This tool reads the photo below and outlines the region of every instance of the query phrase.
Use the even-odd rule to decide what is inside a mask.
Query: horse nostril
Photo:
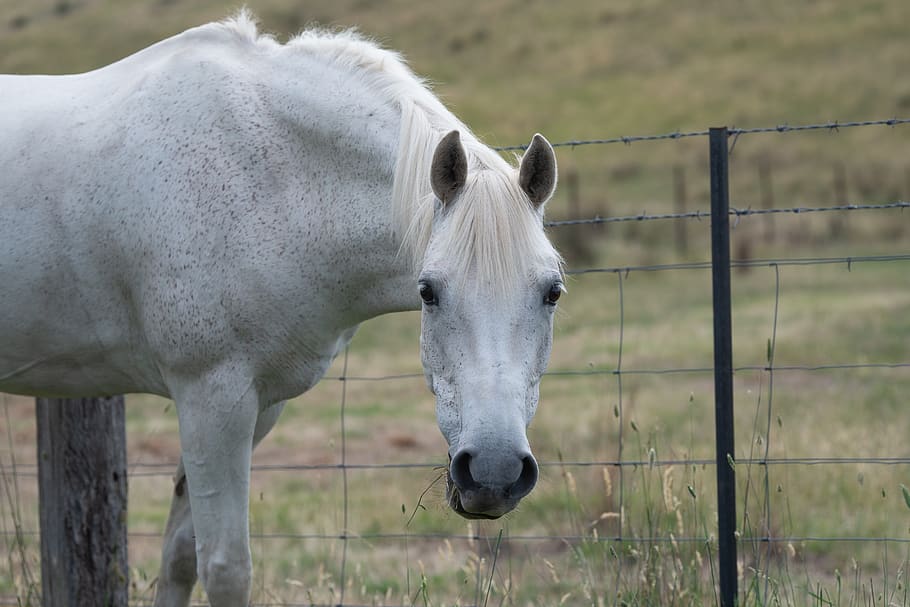
[[[536,484],[538,479],[539,471],[537,463],[533,456],[529,454],[522,459],[522,470],[518,479],[509,489],[509,493],[512,497],[520,499],[529,494]]]
[[[479,487],[479,485],[472,475],[470,469],[470,464],[474,454],[471,450],[463,449],[456,454],[451,460],[449,468],[449,473],[456,487],[460,490],[471,490]]]
[[[511,498],[520,499],[529,494],[536,484],[539,473],[538,466],[533,456],[528,454],[521,458],[515,457],[511,462],[509,477],[516,479],[510,482],[503,479],[498,482],[485,476],[478,478],[475,474],[482,458],[478,458],[476,451],[472,449],[462,449],[450,460],[449,473],[452,481],[459,491],[475,491],[482,488],[498,491]],[[481,465],[481,471],[487,470]],[[521,469],[517,470],[519,462]],[[472,463],[475,469],[472,473]],[[513,475],[518,472],[517,478]]]

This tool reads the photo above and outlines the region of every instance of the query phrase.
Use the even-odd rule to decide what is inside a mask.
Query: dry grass
[[[661,465],[662,460],[713,459],[712,386],[709,373],[624,375],[621,401],[616,375],[550,376],[543,385],[543,403],[530,435],[541,462],[615,460],[620,432],[625,439],[624,460],[646,462],[636,467],[545,467],[536,492],[506,522],[467,523],[444,509],[441,486],[421,495],[437,475],[432,469],[349,470],[348,531],[358,537],[347,542],[346,601],[386,604],[470,604],[488,587],[496,535],[505,531],[491,592],[495,604],[599,604],[619,592],[632,604],[701,604],[711,598],[711,545],[686,540],[714,534],[713,466]],[[833,592],[840,572],[843,597],[863,595],[851,576],[877,585],[904,569],[903,548],[886,544],[798,541],[751,545],[749,536],[802,537],[858,536],[906,538],[906,508],[899,488],[906,480],[906,466],[846,465],[831,466],[780,465],[771,467],[767,485],[770,518],[765,516],[766,484],[763,467],[738,467],[744,586],[754,599],[765,592],[760,572],[770,571],[770,591],[784,604],[815,604],[809,592]],[[775,358],[777,365],[907,361],[907,337],[900,263],[814,268],[781,268],[781,292],[775,297],[773,270],[765,268],[736,279],[736,366],[763,365],[776,298],[780,307]],[[770,457],[904,456],[908,422],[899,412],[908,380],[904,370],[863,369],[809,372],[776,371],[768,429],[768,373],[748,370],[736,375],[738,457],[761,457],[767,440]],[[302,536],[340,534],[343,529],[342,476],[335,470],[281,470],[256,473],[252,498],[253,532],[271,537],[253,539],[257,566],[257,601],[337,601],[343,542]],[[710,303],[703,276],[686,272],[623,274],[623,370],[710,367]],[[445,453],[422,378],[378,382],[348,381],[345,391],[348,463],[441,462]],[[614,369],[618,352],[618,275],[583,275],[574,280],[559,318],[553,369]],[[340,461],[341,382],[328,380],[290,406],[286,417],[256,455],[257,464],[331,464]],[[368,322],[351,347],[349,370],[351,376],[376,376],[417,371],[415,314],[403,314]],[[129,406],[130,461],[173,461],[177,454],[174,414],[167,401],[135,396]],[[167,476],[131,479],[131,531],[158,535],[163,525],[170,485]],[[21,464],[34,463],[31,403],[9,396],[11,437]],[[147,595],[156,569],[158,539],[143,536],[130,539],[137,596]],[[34,529],[34,494],[27,478],[20,480],[23,526]],[[486,536],[485,542],[420,538],[423,533]],[[621,503],[623,543],[598,541],[619,533]],[[553,537],[547,541],[511,539],[526,535]],[[407,534],[409,539],[383,539],[375,534]],[[614,412],[622,405],[623,427]]]

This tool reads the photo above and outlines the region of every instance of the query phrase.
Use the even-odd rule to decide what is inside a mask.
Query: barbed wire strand
[[[910,208],[910,202],[904,201],[896,201],[883,203],[827,205],[823,206],[802,206],[782,208],[757,209],[749,208],[740,209],[731,207],[729,214],[737,218],[781,214],[792,214],[796,215],[814,213],[898,209]],[[700,210],[695,211],[654,214],[643,213],[634,215],[607,217],[596,216],[591,218],[564,220],[545,221],[546,228],[581,225],[593,225],[615,223],[689,219],[710,219],[710,211]]]
[[[783,266],[796,266],[842,264],[846,265],[848,270],[856,263],[903,261],[910,261],[910,254],[896,254],[892,255],[874,255],[835,257],[758,259],[750,260],[735,260],[731,261],[731,267],[740,268]],[[577,275],[620,272],[628,275],[633,272],[649,272],[683,270],[703,270],[710,269],[711,261],[694,261],[649,265],[598,267],[565,271],[567,275]]]
[[[450,540],[472,542],[488,542],[496,539],[498,534],[432,532],[412,533],[384,533],[374,532],[359,534],[342,534],[290,532],[251,533],[249,538],[259,541],[301,541],[305,540],[324,541],[356,541],[369,542],[413,540],[433,541],[446,539]],[[502,541],[517,542],[551,542],[555,540],[564,542],[593,543],[631,543],[635,544],[650,543],[703,543],[716,541],[716,536],[647,536],[584,534],[528,534],[512,535]],[[910,537],[906,538],[891,536],[868,536],[784,535],[778,536],[741,534],[737,541],[741,544],[746,541],[753,541],[770,543],[831,542],[849,543],[868,542],[910,544]],[[146,531],[129,532],[128,537],[133,540],[150,541],[161,540],[162,533]],[[25,530],[20,533],[24,537],[40,537],[40,532],[33,530]]]
[[[427,462],[425,463],[371,463],[323,464],[274,464],[253,466],[251,471],[259,473],[335,471],[414,470],[437,470],[443,468],[444,464],[440,462]],[[854,464],[877,465],[901,465],[910,464],[910,456],[843,456],[837,457],[740,458],[736,462],[745,465],[751,464],[767,466],[790,465],[839,465]],[[684,459],[624,460],[613,459],[566,461],[543,461],[537,463],[541,468],[554,467],[570,467],[574,468],[593,467],[669,467],[690,464],[705,466],[715,464],[716,460],[689,458]],[[149,477],[170,477],[171,473],[164,470],[153,470],[149,471],[139,471],[129,476],[138,478]],[[33,471],[37,464],[20,464],[19,478],[33,478],[38,475]],[[166,468],[172,464],[144,464],[143,467]]]
[[[773,126],[750,128],[728,128],[728,136],[737,138],[746,135],[774,133],[778,134],[822,130],[836,133],[843,129],[876,126],[888,126],[892,127],[910,123],[910,118],[891,118],[875,120],[839,122],[835,121],[822,123],[799,125],[792,125],[784,124]],[[633,143],[684,139],[689,138],[708,137],[709,129],[684,132],[678,131],[666,133],[649,135],[621,136],[596,139],[570,140],[551,143],[552,147],[565,147],[574,148],[583,146],[596,145],[622,144],[629,145]],[[494,147],[493,149],[500,152],[509,151],[523,151],[527,149],[527,144]]]

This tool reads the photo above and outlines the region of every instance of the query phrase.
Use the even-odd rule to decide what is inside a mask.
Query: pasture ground
[[[348,469],[348,507],[343,508],[343,475],[338,469],[293,469],[294,465],[334,464],[341,461],[340,403],[344,397],[347,464],[442,463],[445,451],[418,365],[416,314],[395,315],[366,323],[349,350],[348,377],[412,376],[401,380],[340,382],[340,361],[316,389],[289,405],[281,423],[256,454],[256,471],[252,502],[258,602],[334,602],[338,597],[344,518],[349,522],[345,600],[359,604],[472,604],[492,581],[491,604],[609,604],[615,591],[632,602],[698,604],[711,597],[709,562],[714,543],[699,540],[715,533],[714,470],[712,465],[662,462],[713,459],[711,352],[710,280],[707,270],[633,271],[627,273],[585,274],[572,279],[559,318],[551,370],[590,373],[547,376],[542,387],[542,405],[529,434],[540,462],[607,462],[617,460],[620,432],[624,443],[622,460],[640,465],[551,465],[542,469],[540,485],[517,512],[500,522],[470,523],[447,511],[435,469]],[[770,572],[769,593],[786,604],[813,604],[813,592],[871,593],[900,589],[907,556],[905,543],[787,540],[791,537],[887,537],[907,541],[910,513],[900,487],[908,482],[906,465],[789,463],[763,466],[737,466],[743,585],[765,593],[759,572]],[[764,368],[773,336],[775,367],[907,362],[909,293],[904,286],[907,261],[760,268],[734,274],[735,366]],[[736,373],[737,457],[770,458],[905,457],[910,420],[902,412],[910,378],[905,369],[775,370],[745,370]],[[130,461],[136,463],[130,483],[130,552],[137,598],[149,595],[170,492],[169,468],[151,467],[177,457],[176,420],[170,402],[136,395],[128,399]],[[34,422],[30,400],[5,396],[9,433],[20,471],[33,472]],[[34,479],[26,474],[17,480],[23,528],[37,529]],[[813,257],[881,252],[861,246],[813,248]],[[11,550],[10,567],[0,578],[3,593],[15,592],[21,582]],[[425,538],[422,534],[482,535],[487,541]],[[606,258],[621,259],[620,247],[606,240]],[[36,569],[36,538],[27,535],[29,558]],[[622,328],[622,376],[615,375]],[[770,545],[748,539],[767,535],[781,540]],[[703,369],[666,375],[647,370]],[[623,542],[597,540],[618,535],[621,515]],[[500,530],[505,534],[497,558],[496,543]]]

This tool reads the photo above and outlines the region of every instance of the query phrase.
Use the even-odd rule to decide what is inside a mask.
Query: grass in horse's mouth
[[[461,501],[459,492],[452,479],[447,466],[445,471],[446,485],[446,493],[447,501],[452,510],[464,518],[472,520],[497,520],[502,515],[489,515],[481,513],[470,512],[465,509]]]

